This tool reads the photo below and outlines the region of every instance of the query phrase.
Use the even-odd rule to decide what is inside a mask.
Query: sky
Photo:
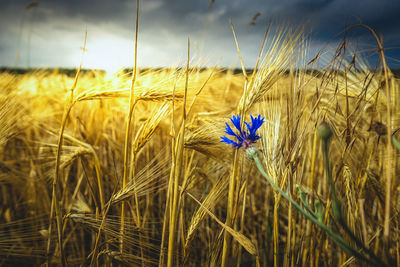
[[[312,58],[321,49],[335,45],[340,36],[335,38],[345,27],[362,22],[371,27],[383,38],[389,63],[392,68],[400,68],[400,1],[395,0],[214,0],[141,0],[139,12],[138,53],[138,66],[143,67],[170,67],[183,64],[186,59],[188,37],[191,41],[191,57],[202,66],[212,66],[217,63],[222,67],[240,67],[235,43],[229,23],[230,18],[235,28],[244,62],[247,68],[254,66],[268,22],[273,21],[273,27],[279,28],[285,25],[296,27],[307,21],[307,36],[309,40],[309,57]],[[78,66],[81,60],[85,33],[87,29],[87,43],[83,64],[83,68],[94,68],[112,71],[122,67],[132,67],[134,60],[134,44],[136,5],[136,0],[43,0],[34,2],[18,0],[1,0],[0,19],[0,66],[13,67],[56,67],[73,68]],[[374,43],[369,32],[359,28],[351,31],[351,37],[366,46]],[[251,23],[257,13],[257,18]]]

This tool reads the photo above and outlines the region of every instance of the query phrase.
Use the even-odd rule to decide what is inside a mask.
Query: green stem
[[[333,182],[332,173],[329,160],[329,150],[328,146],[329,138],[322,138],[322,146],[323,158],[327,176],[328,181],[330,188],[332,199],[332,210],[334,218],[340,223],[343,224],[343,220],[342,213],[341,204],[338,199],[334,183]]]
[[[300,186],[296,184],[296,189],[298,190],[300,197],[301,202],[308,212],[309,214],[316,218],[318,218],[317,214],[311,209],[306,200],[305,197],[306,194],[303,192]]]
[[[362,259],[366,259],[361,254],[352,248],[345,242],[341,236],[334,232],[324,224],[314,217],[309,214],[295,201],[286,193],[279,187],[273,181],[264,170],[260,161],[257,155],[252,155],[251,157],[255,162],[258,169],[262,175],[273,187],[277,191],[286,199],[293,204],[294,207],[309,220],[318,226],[328,234],[332,239],[334,241],[345,251],[349,254],[353,255]]]
[[[368,255],[370,259],[376,263],[381,266],[385,265],[370,249],[366,248],[362,242],[358,239],[348,227],[344,219],[343,218],[342,207],[341,203],[338,198],[332,176],[329,159],[329,153],[328,155],[329,149],[328,143],[330,138],[322,137],[322,148],[324,163],[326,171],[328,182],[330,186],[331,194],[333,203],[332,208],[332,212],[335,220],[339,223],[342,228],[355,243],[359,247]]]
[[[398,150],[400,151],[400,142],[396,139],[394,135],[392,135],[392,138],[391,138],[393,146]]]

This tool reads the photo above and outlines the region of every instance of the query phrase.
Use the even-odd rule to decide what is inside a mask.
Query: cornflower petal
[[[238,140],[243,141],[242,137],[238,135],[234,132],[233,131],[227,122],[226,124],[225,133],[232,136],[236,137]]]
[[[235,115],[230,119],[232,123],[241,134],[242,134],[241,125],[241,119],[239,115],[238,114],[235,118]]]
[[[240,134],[235,133],[229,125],[230,124],[226,123],[225,133],[234,137],[239,141],[236,142],[226,137],[225,136],[221,137],[221,141],[228,144],[232,144],[233,147],[238,149],[243,146],[247,149],[247,148],[251,147],[251,144],[256,142],[260,137],[255,133],[261,126],[264,122],[264,118],[262,118],[259,114],[256,118],[250,115],[251,119],[251,125],[244,121],[244,123],[246,126],[247,130],[241,128],[241,119],[239,115],[233,116],[230,120]]]
[[[260,138],[257,134],[256,136],[256,132],[261,126],[264,122],[264,118],[261,118],[261,115],[256,116],[258,117],[252,117],[254,116],[250,115],[252,123],[252,124],[249,130],[249,139],[254,141]]]
[[[247,128],[249,132],[249,136],[251,133],[252,128],[249,123],[245,122],[243,123],[245,123]]]
[[[239,148],[242,146],[242,142],[240,142],[238,143],[224,136],[220,138],[223,139],[220,141],[228,144],[232,144],[234,147]]]

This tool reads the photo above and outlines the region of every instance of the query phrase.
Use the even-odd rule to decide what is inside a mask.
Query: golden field
[[[340,45],[328,65],[316,71],[304,71],[312,65],[305,63],[303,57],[307,48],[298,32],[282,32],[275,35],[254,71],[246,74],[215,68],[196,68],[192,62],[182,68],[138,71],[132,87],[132,71],[112,74],[96,71],[87,71],[73,77],[57,71],[37,71],[19,75],[6,72],[0,73],[0,266],[20,265],[115,266],[366,266],[384,263],[390,266],[400,266],[400,183],[398,179],[400,172],[399,152],[388,137],[400,137],[395,131],[400,127],[400,84],[381,59],[381,68],[372,71]],[[225,125],[234,114],[240,114],[248,122],[250,114],[264,116],[265,122],[257,132],[262,137],[255,143],[264,169],[277,185],[297,202],[317,209],[316,200],[321,204],[323,214],[322,223],[340,235],[359,255],[346,252],[324,231],[302,215],[263,178],[253,161],[247,158],[243,148],[236,150],[220,141],[225,134]],[[328,183],[318,129],[323,121],[334,131],[329,143],[329,159],[338,199],[342,206],[342,221],[337,221],[332,213],[332,192]],[[303,196],[296,188],[299,184]]]

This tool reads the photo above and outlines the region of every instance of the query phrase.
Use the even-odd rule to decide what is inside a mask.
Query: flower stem
[[[302,214],[309,220],[311,221],[327,233],[332,239],[334,241],[346,252],[359,258],[366,260],[364,256],[349,246],[341,236],[334,232],[322,222],[320,222],[316,217],[312,216],[306,211],[303,208],[278,186],[273,181],[264,170],[260,161],[257,155],[253,154],[251,157],[254,161],[259,171],[266,180],[271,184],[273,188],[277,191],[286,199]]]
[[[335,219],[336,220],[341,224],[343,224],[342,210],[340,201],[338,199],[335,187],[332,176],[332,173],[329,161],[329,157],[328,153],[329,151],[329,147],[328,145],[329,139],[325,138],[322,138],[322,146],[323,158],[327,176],[332,198],[332,212]]]
[[[392,138],[391,138],[393,146],[398,150],[400,151],[400,142],[396,139],[394,135],[392,135]]]

